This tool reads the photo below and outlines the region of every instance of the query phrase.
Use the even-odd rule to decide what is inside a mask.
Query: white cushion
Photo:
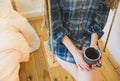
[[[19,13],[27,18],[38,17],[43,16],[44,8],[44,0],[14,0],[17,12],[19,12]]]
[[[12,5],[11,0],[0,0],[0,5],[1,9],[2,7],[10,9],[10,8],[13,9]]]

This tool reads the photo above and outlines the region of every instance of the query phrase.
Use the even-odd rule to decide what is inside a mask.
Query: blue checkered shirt
[[[69,51],[64,45],[61,41],[62,38],[66,35],[68,36],[77,48],[82,49],[83,46],[87,47],[90,46],[91,39],[91,35],[93,32],[98,34],[99,40],[105,32],[102,31],[106,23],[110,8],[109,10],[106,5],[105,0],[51,0],[51,4],[52,20],[52,38],[53,42],[55,51],[55,55],[56,55],[63,60],[71,63],[75,63],[75,61],[72,55]]]

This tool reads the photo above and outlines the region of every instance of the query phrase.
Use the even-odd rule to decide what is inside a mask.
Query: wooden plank
[[[34,53],[35,63],[36,71],[37,69],[38,79],[40,81],[50,81],[49,75],[47,67],[45,60],[44,54],[43,54],[41,45],[40,43],[40,47],[39,50]],[[38,20],[34,21],[31,21],[32,26],[33,26],[37,33],[38,34],[40,35],[41,30],[40,32],[41,24],[42,20]]]
[[[51,81],[73,81],[73,79],[70,74],[69,74],[64,70],[60,67],[58,62],[53,63],[53,53],[49,50],[48,46],[48,42],[46,40],[44,43],[44,47],[46,55],[46,59],[48,63],[48,68],[50,73]]]
[[[40,32],[36,29],[38,28],[36,25],[36,21],[30,21],[30,23],[35,30],[38,35],[39,33]]]
[[[45,29],[41,28],[40,34],[42,39],[42,46],[43,50],[44,54],[43,52],[45,59],[45,60],[47,64],[48,69],[51,81],[62,81],[61,77],[57,68],[58,67],[51,68],[49,67],[48,62],[49,62],[47,56],[45,55],[50,53],[48,51],[47,54],[45,50],[46,48],[44,46],[44,40],[45,42],[48,38],[47,32],[47,28],[43,28]]]
[[[21,63],[20,72],[19,73],[20,81],[27,81],[26,77],[27,77],[25,68],[25,64],[23,63]]]
[[[44,55],[43,54],[44,54],[43,51],[42,47],[40,46],[39,52],[38,50],[34,55],[35,60],[35,64],[37,71],[39,81],[50,81],[50,78],[47,66]],[[41,56],[42,53],[42,57]]]
[[[106,81],[119,81],[120,80],[119,76],[120,77],[116,71],[117,70],[115,70],[117,66],[118,68],[118,63],[114,60],[116,59],[113,59],[108,49],[107,48],[105,52],[103,52],[104,45],[101,39],[99,42],[100,50],[102,51],[103,57],[103,64],[102,62],[103,66],[101,70],[102,79],[104,79]]]
[[[39,36],[42,37],[42,40],[45,41],[48,39],[47,28],[44,28],[41,23],[43,22],[42,18],[41,20],[31,21],[29,21],[30,23],[36,31]]]
[[[66,71],[61,67],[58,67],[60,75],[61,75],[62,79],[62,81],[74,81],[73,77]]]
[[[103,74],[105,77],[107,81],[119,81],[119,77],[115,70],[107,58],[106,56],[103,60],[105,61],[103,61],[102,72],[104,72],[104,74]]]
[[[98,42],[100,50],[102,54],[102,55],[106,56],[110,55],[108,53],[103,51],[104,47],[104,45],[102,41],[103,40],[99,40]],[[105,50],[108,51],[108,49]]]
[[[107,48],[105,52],[103,52],[104,44],[101,39],[99,42],[100,50],[101,50],[104,57],[106,57],[107,56],[109,61],[110,61],[114,68],[117,68],[119,65],[116,61],[111,54]]]
[[[39,81],[38,78],[37,71],[35,66],[35,62],[33,54],[31,54],[29,62],[26,62],[25,65],[26,72],[27,78],[26,76],[27,80],[28,81]]]
[[[38,31],[38,35],[45,35],[43,34],[41,33],[46,31],[44,30],[46,29],[44,29],[42,24],[43,22],[43,20],[39,20],[37,21],[36,22],[36,31]]]
[[[119,76],[119,81],[120,79],[120,64],[116,70]]]
[[[105,76],[104,73],[106,73],[102,71],[104,70],[100,70],[101,76],[100,77],[100,81],[107,81]]]
[[[21,64],[20,75],[19,73],[20,77],[20,81],[38,81],[37,72],[36,70],[34,58],[33,54],[31,54],[30,57],[29,61],[25,63],[21,63]],[[34,24],[36,22],[31,21],[30,23],[33,27],[37,26]],[[34,29],[35,29],[36,28],[34,28]]]
[[[58,67],[51,67],[53,68],[50,67],[49,69],[51,81],[63,81],[59,72]]]
[[[46,49],[47,46],[47,51],[48,49],[48,46],[47,43],[45,47],[44,42],[43,40],[42,47],[44,48],[43,51],[45,55],[45,61],[46,59],[48,69],[50,76],[51,81],[62,81],[62,78],[61,77],[58,69],[59,65],[55,66],[57,65],[52,65],[52,68],[50,64],[52,63],[49,63],[53,61],[50,61],[47,55],[48,54],[49,56],[50,52],[48,51],[47,52]]]
[[[113,67],[116,69],[120,66],[119,65],[115,59],[111,54],[109,54],[108,59]]]
[[[37,17],[27,18],[27,20],[31,22],[31,21],[35,22],[34,21],[43,19],[43,16],[39,16]],[[40,24],[41,24],[41,23],[40,22]]]
[[[36,31],[38,35],[41,35],[42,30],[41,32],[42,25],[41,22],[42,24],[42,18],[41,20],[29,21],[30,23]]]
[[[53,52],[50,51],[48,45],[48,41],[45,41],[44,43],[45,55],[47,56],[45,56],[47,60],[48,64],[48,67],[55,67],[59,66],[59,64],[56,60],[54,63],[54,57],[53,59],[54,55]]]

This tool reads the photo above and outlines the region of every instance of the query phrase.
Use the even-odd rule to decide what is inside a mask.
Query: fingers
[[[99,49],[98,46],[95,46],[95,49]]]
[[[100,63],[102,64],[102,57],[101,55],[99,62]]]
[[[97,64],[93,64],[92,67],[92,69],[96,68]],[[100,64],[102,64],[102,55],[99,61]]]
[[[84,69],[79,63],[78,68],[81,69],[83,72]]]
[[[89,47],[92,47],[98,50],[100,48],[96,45],[92,45]]]
[[[79,66],[77,67],[84,71],[90,71],[91,69],[88,64],[84,62],[84,63],[76,65]]]
[[[89,65],[86,63],[84,63],[84,66],[82,67],[84,67],[86,71],[90,71],[91,70]]]
[[[96,64],[93,64],[91,68],[94,69],[96,68]]]

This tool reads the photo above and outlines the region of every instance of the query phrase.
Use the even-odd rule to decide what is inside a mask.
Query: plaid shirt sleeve
[[[100,39],[104,33],[103,31],[102,31],[107,21],[108,16],[109,12],[110,9],[108,8],[105,2],[101,0],[101,3],[99,4],[98,11],[97,11],[95,19],[93,20],[91,24],[89,30],[88,28],[88,32],[90,35],[94,32],[98,34],[98,38]]]
[[[64,36],[67,35],[68,35],[68,31],[64,26],[63,28],[62,18],[61,14],[62,16],[61,11],[59,4],[59,0],[51,0],[52,2],[51,1],[52,6],[51,4],[52,10],[51,9],[52,15],[52,29],[53,41],[55,46],[59,44]]]

